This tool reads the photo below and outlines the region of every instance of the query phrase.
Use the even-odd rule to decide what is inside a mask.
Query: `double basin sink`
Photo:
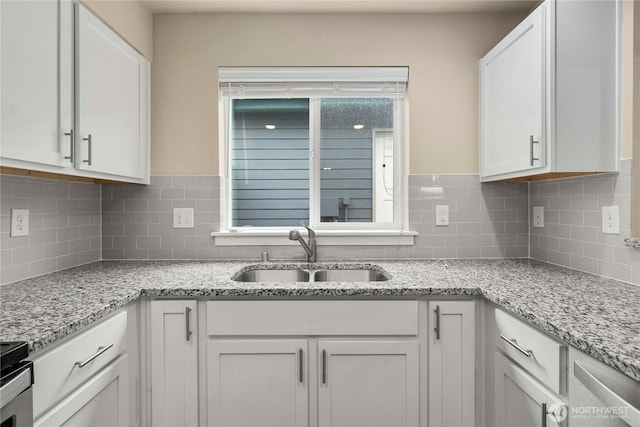
[[[356,265],[346,264],[319,265],[307,264],[303,266],[282,265],[276,264],[266,266],[263,264],[258,264],[245,267],[233,275],[231,279],[240,282],[280,282],[284,283],[293,282],[370,282],[385,281],[390,279],[390,275],[380,267],[370,264],[360,264]]]

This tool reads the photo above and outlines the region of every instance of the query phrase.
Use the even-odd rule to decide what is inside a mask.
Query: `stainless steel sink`
[[[300,269],[259,269],[255,270],[251,270],[237,273],[231,279],[240,282],[308,282],[310,275],[308,271]]]
[[[282,283],[305,282],[366,282],[385,281],[391,278],[385,271],[374,265],[366,265],[360,269],[361,265],[337,264],[313,264],[311,263],[298,266],[290,265],[280,265],[274,264],[273,268],[265,268],[264,265],[251,265],[236,273],[230,279],[240,282],[278,282]]]
[[[328,269],[322,270],[315,271],[313,278],[315,282],[361,282],[384,281],[389,280],[389,276],[385,273],[377,270],[363,269]]]

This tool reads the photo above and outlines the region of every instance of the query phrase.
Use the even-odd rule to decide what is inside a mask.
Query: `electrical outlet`
[[[173,208],[173,228],[194,228],[194,208]]]
[[[448,226],[449,224],[449,206],[447,205],[436,205],[436,226]]]
[[[602,206],[602,233],[611,234],[620,234],[619,206],[615,205],[616,206]]]
[[[29,209],[11,209],[11,237],[29,236]]]
[[[544,207],[540,206],[535,206],[537,207],[533,207],[533,227],[539,228],[543,228],[544,226]]]

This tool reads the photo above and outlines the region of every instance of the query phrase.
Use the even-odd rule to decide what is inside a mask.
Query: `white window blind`
[[[362,98],[375,97],[403,98],[408,78],[408,67],[247,67],[220,67],[218,71],[220,88],[222,96],[239,99],[248,98],[270,98],[276,96],[296,98],[297,97],[358,97]]]

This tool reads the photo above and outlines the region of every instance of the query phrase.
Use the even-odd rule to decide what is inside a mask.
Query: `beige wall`
[[[410,100],[410,173],[472,173],[478,171],[478,60],[523,18],[524,14],[406,14],[400,15],[366,14],[212,14],[154,15],[154,59],[152,70],[152,175],[218,174],[218,149],[217,66],[338,66],[389,65],[410,67],[408,95]]]
[[[153,51],[153,15],[140,1],[132,0],[82,0],[82,2],[141,53],[148,59],[152,59]]]

